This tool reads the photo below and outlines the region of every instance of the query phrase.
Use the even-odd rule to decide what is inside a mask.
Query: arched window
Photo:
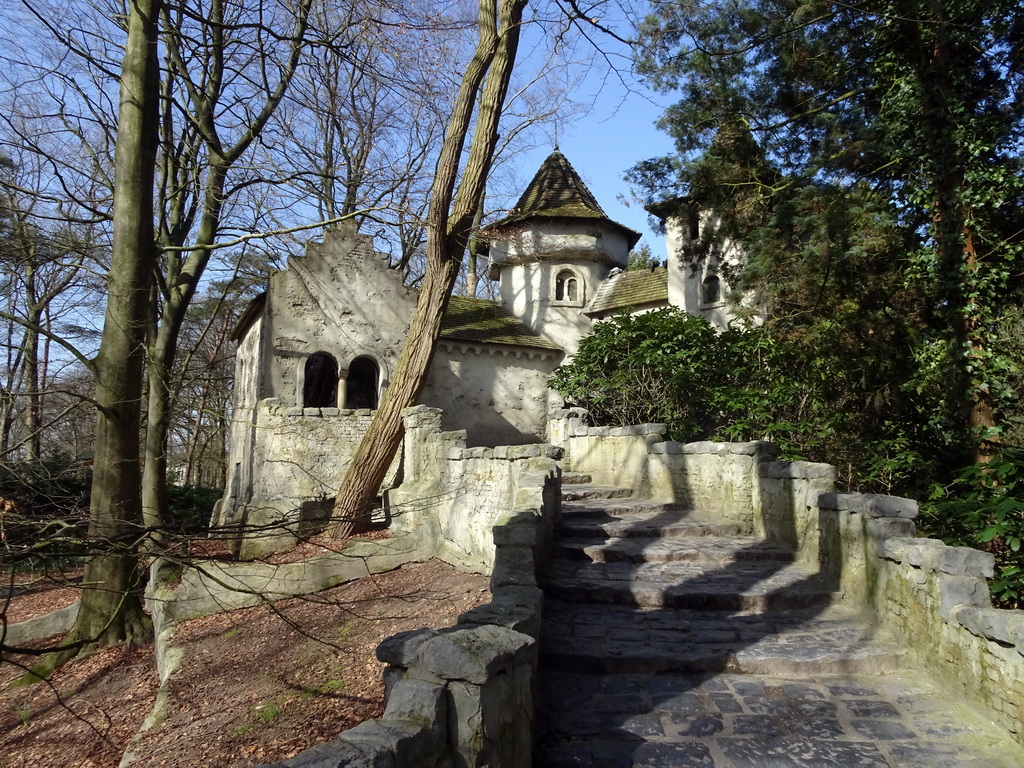
[[[718,275],[707,275],[702,284],[702,304],[707,305],[718,304],[721,300],[721,284]]]
[[[338,373],[338,366],[335,358],[326,353],[319,352],[312,355],[306,360],[304,372],[303,401],[303,407],[337,407]]]
[[[557,273],[555,284],[555,288],[554,301],[558,303],[577,304],[582,302],[581,290],[578,276],[572,270],[564,269]]]
[[[352,409],[376,409],[378,405],[378,393],[379,369],[375,361],[368,357],[358,357],[351,362],[346,380],[346,389],[345,408]]]

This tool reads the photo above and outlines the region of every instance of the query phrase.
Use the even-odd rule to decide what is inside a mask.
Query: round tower
[[[570,354],[575,352],[580,338],[590,331],[591,321],[582,313],[611,269],[626,267],[630,250],[640,238],[640,234],[609,219],[591,192],[557,147],[543,163],[509,216],[485,228],[482,234],[489,243],[490,279],[499,281],[500,300],[510,312],[538,333],[556,343]]]

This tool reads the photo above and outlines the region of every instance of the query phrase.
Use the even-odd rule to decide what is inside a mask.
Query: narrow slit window
[[[338,366],[334,357],[326,353],[319,352],[310,356],[305,363],[303,395],[303,407],[337,407],[338,373]]]

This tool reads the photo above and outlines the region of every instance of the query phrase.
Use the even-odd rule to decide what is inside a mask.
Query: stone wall
[[[986,579],[993,575],[993,555],[965,547],[950,547],[935,539],[917,538],[913,518],[916,514],[916,502],[904,498],[855,494],[821,494],[816,504],[822,521],[822,561],[843,567],[843,585],[851,583],[879,624],[905,643],[919,664],[950,684],[965,698],[982,704],[994,718],[1024,744],[1021,719],[1024,714],[1024,611],[992,609]]]
[[[477,344],[442,339],[439,344],[420,403],[443,409],[442,425],[445,430],[465,429],[469,446],[534,443],[544,437],[551,394],[546,382],[563,357],[561,351],[501,344]]]
[[[755,528],[755,510],[759,508],[758,469],[761,463],[777,456],[777,447],[767,442],[733,443],[700,442],[685,444],[664,440],[665,425],[656,424],[616,427],[588,427],[589,416],[584,409],[572,408],[553,412],[548,433],[550,442],[564,449],[572,471],[590,474],[596,484],[631,488],[637,495],[663,502],[673,502],[685,507],[713,509],[724,519],[739,523],[750,532]]]
[[[375,413],[368,409],[306,408],[284,405],[274,397],[260,401],[251,411],[249,446],[245,454],[247,481],[243,495],[233,495],[231,482],[214,512],[213,525],[223,528],[237,527],[244,532],[236,552],[244,559],[252,559],[293,546],[299,538],[317,532],[329,514],[334,497],[353,456]],[[394,482],[398,466],[396,460],[385,482],[385,487]]]
[[[464,431],[444,432],[441,428],[443,413],[438,409],[418,405],[405,411],[404,482],[392,495],[392,530],[415,533],[442,559],[460,568],[489,574],[495,564],[492,529],[526,509],[540,510],[543,501],[537,495],[549,474],[556,471],[561,450],[549,445],[532,444],[489,448],[466,448]]]
[[[543,594],[536,582],[537,568],[548,558],[560,507],[559,450],[543,445],[466,449],[464,432],[442,432],[440,410],[419,406],[405,411],[404,482],[395,494],[394,526],[445,561],[491,574],[492,601],[461,615],[456,626],[438,631],[425,629],[397,634],[378,646],[377,657],[386,663],[386,710],[382,719],[368,721],[342,733],[336,741],[314,747],[282,765],[292,768],[322,766],[421,768],[488,766],[492,768],[528,768],[532,763],[537,660]]]
[[[847,601],[857,605],[907,647],[921,665],[985,709],[1024,745],[1024,611],[992,609],[986,579],[992,576],[994,558],[986,553],[915,536],[916,501],[883,495],[835,493],[836,468],[826,464],[776,461],[777,449],[766,443],[725,444],[705,443],[681,444],[661,441],[658,424],[610,429],[588,427],[586,411],[570,409],[555,413],[549,425],[549,440],[564,447],[571,469],[591,474],[597,482],[627,486],[662,501],[672,501],[737,521],[746,521],[753,533],[794,546],[798,561],[827,577]]]

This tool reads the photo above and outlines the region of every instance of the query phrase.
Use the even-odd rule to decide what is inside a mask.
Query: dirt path
[[[378,641],[395,632],[424,626],[441,627],[452,624],[460,613],[489,599],[486,577],[461,573],[437,561],[407,566],[305,598],[193,620],[180,625],[172,642],[185,648],[185,662],[171,682],[172,698],[164,719],[132,746],[139,767],[246,766],[286,759],[310,745],[336,738],[340,731],[383,712],[382,666],[373,655]],[[0,766],[43,768],[116,767],[126,746],[151,710],[158,687],[152,648],[110,648],[68,665],[56,675],[51,685],[0,692]],[[0,666],[0,687],[19,672],[11,663]]]

